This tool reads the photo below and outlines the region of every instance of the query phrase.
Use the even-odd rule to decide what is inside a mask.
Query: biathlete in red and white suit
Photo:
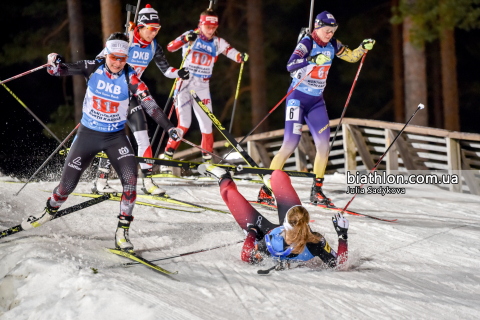
[[[177,126],[185,132],[189,129],[192,119],[192,107],[200,126],[202,137],[201,147],[211,152],[213,151],[213,143],[212,122],[196,103],[194,102],[190,92],[194,90],[211,112],[212,108],[211,98],[209,85],[209,81],[212,74],[214,64],[220,54],[223,54],[232,60],[238,63],[245,62],[248,58],[248,54],[239,52],[223,39],[215,35],[218,25],[218,16],[213,10],[209,9],[201,13],[199,25],[198,29],[185,32],[179,37],[170,43],[167,48],[171,53],[181,48],[184,57],[190,45],[192,46],[185,60],[184,66],[190,73],[190,79],[178,82],[176,89],[177,98],[176,103],[176,110],[179,121]],[[161,157],[163,158],[172,159],[174,153],[180,143],[169,139],[165,152]],[[212,157],[204,152],[203,157],[204,161],[209,161]],[[168,168],[162,168],[164,171]]]
[[[138,24],[133,30],[129,32],[129,54],[127,62],[136,72],[139,79],[151,61],[153,60],[162,73],[169,78],[180,78],[184,80],[189,79],[189,72],[184,68],[179,70],[170,66],[161,47],[154,38],[155,38],[161,28],[159,16],[157,11],[148,4],[139,13],[138,20]],[[149,139],[147,121],[145,113],[135,97],[130,100],[127,123],[134,135],[138,146],[137,155],[141,157],[152,157],[152,150]],[[112,193],[118,191],[108,185],[107,178],[111,167],[109,159],[101,159],[94,189],[99,192],[104,193]],[[140,163],[143,179],[143,191],[148,194],[159,195],[165,194],[165,190],[156,185],[152,178],[152,164]],[[97,57],[104,57],[106,53],[104,49]]]
[[[66,159],[59,185],[53,191],[51,196],[47,201],[45,209],[39,214],[30,216],[22,222],[21,226],[25,230],[37,227],[53,218],[62,204],[67,200],[68,195],[73,192],[82,174],[92,161],[97,153],[104,151],[109,158],[121,181],[123,189],[120,205],[119,220],[115,236],[115,246],[123,250],[133,251],[133,246],[129,239],[128,233],[130,224],[133,219],[133,209],[136,201],[137,163],[133,150],[125,132],[130,99],[132,95],[138,100],[142,108],[174,139],[181,139],[182,133],[180,129],[175,128],[151,96],[146,85],[138,78],[136,72],[126,64],[129,52],[128,37],[122,33],[114,33],[106,41],[106,55],[101,59],[80,61],[73,63],[62,63],[62,58],[54,52],[48,56],[48,73],[55,76],[83,75],[88,83],[83,106],[83,114],[77,134]],[[84,228],[85,221],[79,221],[79,227]]]

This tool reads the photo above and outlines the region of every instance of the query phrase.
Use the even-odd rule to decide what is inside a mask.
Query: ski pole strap
[[[290,255],[293,250],[293,245],[290,245],[285,251],[281,252],[276,251],[273,247],[271,243],[269,235],[267,234],[265,237],[266,245],[268,250],[271,254],[272,256],[277,257],[285,257],[289,255]]]

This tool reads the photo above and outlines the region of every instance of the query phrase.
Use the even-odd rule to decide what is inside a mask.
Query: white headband
[[[288,222],[288,212],[295,207],[299,206],[303,206],[301,205],[296,205],[292,206],[288,211],[287,209],[287,214],[286,214],[283,225],[285,230],[288,231],[293,230],[293,226]]]
[[[116,53],[128,55],[129,51],[129,46],[128,42],[121,40],[108,40],[106,43],[106,47],[108,52],[111,53]]]

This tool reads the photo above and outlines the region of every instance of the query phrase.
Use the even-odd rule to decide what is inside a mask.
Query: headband
[[[200,25],[207,25],[218,26],[218,17],[214,16],[202,15],[200,17]]]
[[[117,53],[124,54],[128,56],[129,50],[129,43],[123,40],[109,40],[106,42],[106,46],[108,53]]]

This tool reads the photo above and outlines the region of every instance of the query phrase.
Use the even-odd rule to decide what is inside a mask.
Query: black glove
[[[255,233],[255,239],[258,241],[262,240],[265,236],[264,232],[257,226],[249,223],[247,225],[247,232],[254,231]]]
[[[184,35],[184,39],[183,40],[185,43],[191,41],[195,41],[197,39],[198,35],[198,34],[192,31],[188,33],[189,34]]]
[[[239,57],[241,61],[242,62],[246,62],[248,60],[249,56],[247,53],[241,53],[238,55],[240,55]]]
[[[349,223],[347,219],[343,217],[342,213],[337,213],[332,219],[333,224],[339,238],[340,239],[347,240],[348,238],[347,232],[348,232]]]
[[[189,71],[184,68],[178,70],[178,77],[182,79],[183,80],[188,80],[189,78]]]

